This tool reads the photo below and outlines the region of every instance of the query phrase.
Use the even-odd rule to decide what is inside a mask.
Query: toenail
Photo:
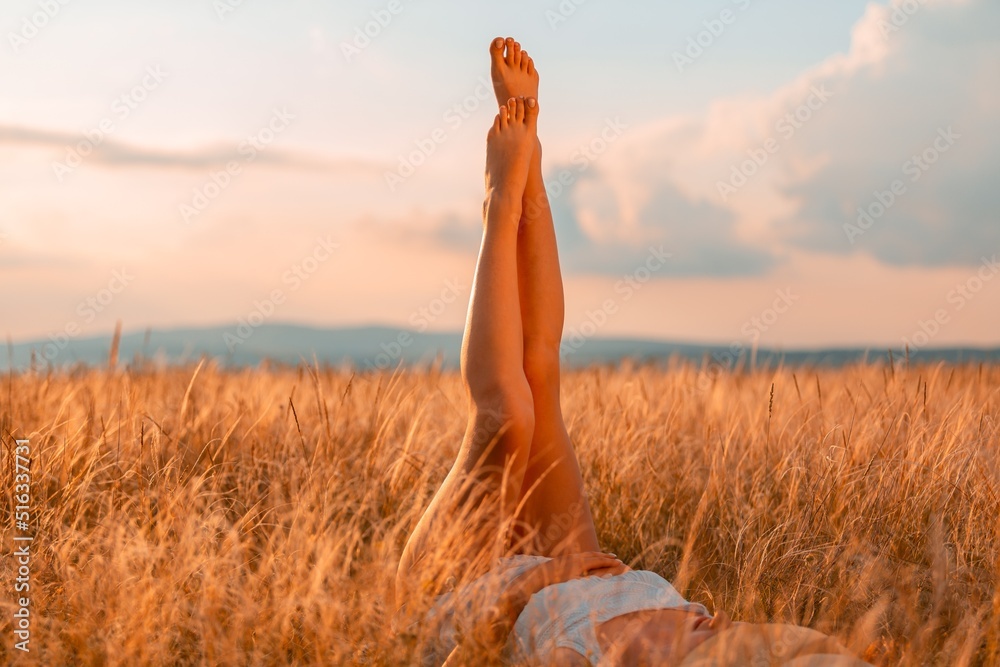
[[[534,98],[530,98],[526,101],[528,106],[533,108],[536,104],[536,100]]]

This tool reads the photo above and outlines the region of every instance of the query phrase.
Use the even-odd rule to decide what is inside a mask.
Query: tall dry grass
[[[391,634],[392,582],[401,545],[446,472],[465,428],[465,405],[458,375],[433,370],[363,375],[309,368],[227,372],[208,365],[198,368],[117,372],[83,370],[67,374],[26,374],[5,378],[0,391],[4,465],[0,540],[3,550],[0,662],[33,665],[148,665],[411,664],[413,643]],[[654,570],[674,581],[685,596],[748,621],[786,620],[834,633],[876,665],[1000,665],[1000,596],[997,592],[1000,455],[1000,367],[858,365],[840,370],[787,369],[725,374],[707,381],[696,366],[679,363],[666,367],[595,368],[566,373],[562,394],[567,423],[580,457],[602,545],[636,567]],[[31,653],[15,655],[10,627],[15,571],[11,565],[13,438],[30,438],[34,461]]]

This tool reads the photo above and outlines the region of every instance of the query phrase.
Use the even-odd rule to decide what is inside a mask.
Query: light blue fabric
[[[457,645],[457,633],[454,618],[472,619],[480,609],[496,600],[504,590],[508,589],[517,577],[534,567],[550,559],[538,556],[519,555],[501,559],[492,570],[461,589],[438,596],[423,622],[439,628],[438,640],[434,645],[426,647],[422,657],[422,664],[426,667],[440,667]]]
[[[568,648],[576,651],[595,665],[602,657],[595,630],[597,625],[618,616],[644,610],[680,608],[709,615],[704,606],[687,602],[670,583],[655,573],[647,571],[630,571],[623,574],[609,577],[587,577],[549,586],[532,596],[517,620],[506,644],[506,655],[514,661],[530,657],[544,662],[557,648]],[[422,657],[424,665],[440,666],[457,644],[455,618],[471,618],[479,607],[494,599],[521,574],[551,559],[538,556],[520,555],[501,559],[495,568],[459,591],[451,592],[438,597],[426,620],[440,626],[439,643]]]
[[[517,620],[507,646],[514,655],[535,657],[544,661],[557,648],[572,649],[588,659],[592,665],[597,665],[603,655],[595,631],[598,625],[613,618],[638,611],[679,608],[706,615],[708,611],[704,606],[687,602],[670,583],[655,573],[648,571],[630,571],[623,574],[609,577],[588,577],[550,586],[533,596]]]

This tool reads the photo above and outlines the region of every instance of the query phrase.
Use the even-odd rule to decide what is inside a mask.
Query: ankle
[[[512,217],[519,220],[522,212],[522,198],[503,191],[493,189],[488,191],[484,203],[484,216],[488,221],[492,218],[505,218]]]

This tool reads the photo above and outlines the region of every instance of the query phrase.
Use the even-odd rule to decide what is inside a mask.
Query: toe
[[[508,65],[513,66],[515,62],[514,57],[514,47],[515,41],[511,38],[508,37],[506,40],[506,49],[505,60]]]
[[[520,67],[521,71],[526,72],[528,71],[529,64],[531,63],[531,59],[527,51],[521,51]]]
[[[519,68],[521,63],[522,56],[521,45],[515,41],[513,46],[514,54],[513,65]]]
[[[490,45],[490,54],[493,61],[498,64],[503,61],[504,55],[504,46],[505,42],[503,38],[498,37],[492,41]]]
[[[507,127],[509,122],[509,107],[506,105],[500,107],[498,116],[499,120],[499,127],[502,129]]]
[[[514,114],[514,120],[519,123],[523,123],[525,116],[525,100],[522,98],[518,98],[515,102],[515,106],[513,110]]]
[[[527,60],[526,67],[525,71],[530,75],[535,75],[536,71],[534,64],[533,59],[529,58]]]
[[[539,106],[537,101],[534,97],[526,99],[525,104],[525,120],[530,125],[536,122],[539,111]]]

